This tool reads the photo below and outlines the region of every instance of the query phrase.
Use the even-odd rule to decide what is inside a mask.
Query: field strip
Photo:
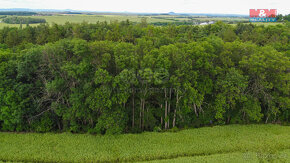
[[[201,155],[187,156],[174,158],[168,159],[166,159],[154,160],[148,161],[153,163],[156,162],[260,162],[263,160],[269,161],[273,161],[290,162],[290,149],[286,149],[282,150],[277,152],[279,153],[262,153],[249,151],[247,152],[239,152],[219,153],[205,155]]]
[[[249,154],[255,159],[271,157],[272,158],[285,151],[288,156],[290,152],[290,135],[288,126],[270,125],[230,125],[228,126],[205,127],[203,128],[183,130],[178,132],[164,132],[160,133],[152,132],[148,132],[140,134],[108,135],[103,136],[99,135],[60,133],[46,133],[42,134],[36,133],[8,133],[0,132],[0,160],[5,161],[40,162],[126,162],[176,160],[183,160],[218,159],[217,154],[228,159],[238,159],[243,161],[245,156]],[[240,161],[230,161],[234,163]]]
[[[204,157],[206,159],[213,159],[222,158],[222,160],[233,160],[237,159],[246,161],[248,162],[261,160],[266,159],[271,159],[278,160],[285,159],[290,161],[290,147],[288,148],[282,149],[278,151],[275,152],[277,153],[262,153],[250,151],[244,152],[235,151],[227,152],[222,152],[207,154],[185,154],[187,153],[174,155],[166,156],[162,156],[154,158],[138,160],[139,159],[118,160],[119,159],[105,161],[97,160],[96,158],[95,162],[149,162],[167,162],[172,160],[172,161],[176,162],[183,161],[181,162],[188,161],[198,160]],[[50,162],[52,161],[38,160],[17,160],[1,159],[0,157],[0,163],[5,162]],[[282,153],[284,152],[289,152],[287,153]]]

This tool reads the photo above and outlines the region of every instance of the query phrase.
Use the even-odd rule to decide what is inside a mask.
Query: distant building
[[[214,24],[216,22],[212,21],[208,21],[210,22],[205,22],[198,24],[201,25],[205,25]]]
[[[208,25],[208,23],[206,22],[202,22],[204,23],[200,23],[199,25]]]

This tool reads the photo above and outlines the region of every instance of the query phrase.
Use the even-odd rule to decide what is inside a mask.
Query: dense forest
[[[3,23],[4,22],[8,24],[33,24],[42,23],[46,23],[46,20],[44,19],[38,18],[22,17],[16,17],[12,16],[14,17],[8,17],[3,19]]]
[[[0,131],[56,132],[61,131],[97,133],[102,134],[135,133],[145,131],[175,130],[179,128],[196,127],[211,125],[261,123],[289,123],[290,119],[290,23],[268,26],[248,24],[229,25],[221,22],[204,26],[176,25],[156,26],[148,25],[145,20],[139,24],[133,24],[129,21],[108,23],[104,22],[93,24],[83,23],[79,24],[67,23],[63,25],[50,25],[44,24],[34,27],[28,26],[24,28],[4,28],[0,30]]]

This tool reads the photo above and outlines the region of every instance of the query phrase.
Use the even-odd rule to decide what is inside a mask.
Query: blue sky
[[[250,9],[278,9],[278,13],[285,14],[290,14],[290,0],[0,0],[0,8],[21,8],[44,9],[65,9],[84,10],[97,11],[130,12],[153,12],[162,13],[166,12],[193,13],[213,13],[236,14],[248,14]]]

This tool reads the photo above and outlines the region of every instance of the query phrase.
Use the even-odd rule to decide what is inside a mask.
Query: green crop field
[[[137,161],[170,162],[261,162],[265,161],[284,162],[290,162],[290,126],[268,125],[231,125],[227,126],[203,127],[205,128],[183,130],[178,132],[151,133],[117,135],[113,136],[105,136],[82,134],[60,133],[62,134],[47,133],[43,134],[31,133],[8,133],[4,132],[0,133],[0,161],[20,161],[29,162],[33,161],[42,162],[101,162],[126,161],[133,162]]]
[[[220,154],[206,155],[202,156],[186,157],[181,157],[173,159],[168,159],[160,160],[148,161],[153,163],[158,162],[176,162],[180,163],[193,162],[206,162],[215,163],[224,162],[243,163],[247,162],[247,163],[268,162],[290,162],[290,150],[288,149],[289,150],[284,150],[276,153],[274,154],[269,153],[249,152],[243,152],[245,153],[240,152],[232,153]]]
[[[124,21],[128,19],[129,20],[133,22],[141,22],[142,18],[143,18],[142,16],[132,15],[57,15],[53,16],[39,16],[39,18],[43,18],[47,20],[48,23],[51,23],[64,24],[65,22],[80,23],[84,21],[90,23],[95,23],[99,21],[105,21],[109,22],[114,21]],[[146,17],[148,22],[150,23],[153,22],[168,22],[168,20],[160,20],[153,17]]]

